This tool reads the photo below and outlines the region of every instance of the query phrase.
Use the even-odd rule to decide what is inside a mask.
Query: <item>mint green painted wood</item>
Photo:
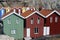
[[[8,18],[3,19],[4,27],[4,32],[5,34],[15,38],[15,39],[19,39],[23,38],[23,32],[24,28],[23,30],[24,24],[23,26],[24,22],[23,18],[20,17],[14,14],[11,15],[7,17]],[[11,34],[11,30],[14,29],[16,30],[16,34]],[[8,21],[6,20],[10,19],[11,23],[12,24],[8,24]],[[17,25],[16,21],[18,18],[19,22]]]

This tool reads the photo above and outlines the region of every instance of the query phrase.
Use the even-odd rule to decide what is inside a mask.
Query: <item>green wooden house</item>
[[[14,37],[14,39],[18,40],[22,40],[24,35],[23,36],[24,26],[24,17],[20,16],[19,14],[14,11],[11,10],[11,11],[3,15],[2,20],[3,20],[4,28],[4,33],[9,36]]]

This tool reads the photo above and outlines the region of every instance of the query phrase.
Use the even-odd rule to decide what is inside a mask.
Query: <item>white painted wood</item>
[[[51,34],[50,33],[50,27],[47,27],[47,35]]]
[[[30,28],[27,28],[27,37],[30,37]]]
[[[44,27],[43,32],[44,37],[45,35],[49,35],[50,33],[50,27]]]

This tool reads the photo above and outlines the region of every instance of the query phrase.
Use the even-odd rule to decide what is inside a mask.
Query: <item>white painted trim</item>
[[[27,28],[26,31],[27,31],[27,35],[25,36],[30,37],[30,28]]]
[[[33,33],[36,34],[40,34],[38,33]]]
[[[53,11],[46,16],[46,18],[53,14],[55,11],[59,16],[60,14],[58,11],[55,10]]]
[[[43,26],[43,34],[44,36],[49,35],[50,35],[50,27],[49,26],[45,26],[44,28]]]
[[[37,11],[34,11],[33,13],[25,17],[25,19],[31,16],[36,13],[40,15],[45,18],[46,17]]]
[[[14,14],[18,15],[18,16],[23,18],[24,20],[24,17],[15,12],[11,12],[11,13],[2,18],[2,20],[11,15]]]

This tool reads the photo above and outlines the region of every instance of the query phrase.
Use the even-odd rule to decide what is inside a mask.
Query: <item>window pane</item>
[[[38,33],[38,29],[37,26],[34,30],[35,33]]]
[[[37,24],[41,23],[40,22],[40,18],[37,19]]]
[[[50,23],[52,23],[52,19],[53,20],[51,16],[50,18]]]
[[[31,24],[33,24],[33,18],[31,18]]]
[[[7,21],[8,24],[11,24],[11,22],[9,18]]]
[[[36,28],[36,33],[38,33],[38,28]]]
[[[58,22],[58,17],[55,17],[55,22]]]

